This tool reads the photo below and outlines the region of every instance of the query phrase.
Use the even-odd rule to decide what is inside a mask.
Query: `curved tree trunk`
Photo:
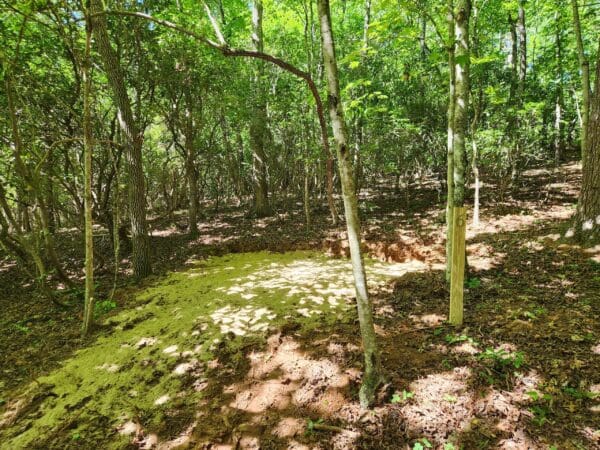
[[[108,79],[118,111],[118,118],[119,124],[127,140],[126,157],[129,178],[128,189],[129,213],[130,217],[133,249],[133,269],[135,277],[142,278],[147,276],[151,273],[150,246],[147,232],[145,186],[142,162],[142,151],[143,135],[135,122],[130,101],[125,84],[125,79],[116,54],[110,43],[108,33],[106,16],[103,12],[102,0],[90,0],[90,9],[94,34],[98,48]]]
[[[329,110],[337,151],[349,245],[355,285],[357,306],[365,360],[365,372],[359,394],[360,402],[363,407],[371,405],[374,400],[375,392],[381,381],[380,357],[378,351],[374,326],[371,301],[368,294],[365,270],[360,245],[360,223],[357,199],[354,183],[353,170],[349,149],[347,128],[341,99],[333,33],[331,23],[329,0],[318,0],[318,6],[323,54],[329,97]]]

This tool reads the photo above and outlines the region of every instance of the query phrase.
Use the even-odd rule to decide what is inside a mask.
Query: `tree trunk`
[[[253,107],[253,115],[250,128],[250,145],[252,150],[254,191],[254,212],[257,217],[271,216],[272,212],[269,204],[267,174],[267,165],[265,148],[267,115],[264,84],[265,72],[265,66],[263,61],[257,61],[255,65]],[[252,6],[252,40],[255,52],[263,52],[264,47],[262,22],[263,18],[263,5],[262,0],[254,0]]]
[[[356,292],[357,307],[365,359],[365,372],[359,394],[360,402],[363,407],[367,407],[373,403],[376,390],[381,382],[380,361],[375,334],[371,302],[368,294],[365,270],[360,245],[360,224],[357,199],[354,183],[353,168],[349,151],[347,125],[345,121],[339,86],[338,68],[336,59],[334,39],[331,23],[329,0],[318,0],[318,8],[324,64],[327,80],[329,110],[337,152],[348,237]]]
[[[119,124],[127,140],[126,157],[129,178],[128,187],[128,194],[129,210],[133,248],[133,256],[132,260],[134,275],[138,278],[143,278],[151,274],[150,245],[147,232],[145,186],[142,162],[142,155],[143,133],[139,130],[134,118],[130,101],[125,84],[125,79],[116,54],[110,43],[108,34],[106,17],[103,13],[103,7],[102,0],[90,0],[90,9],[94,34],[98,48],[118,112],[118,118]]]
[[[556,49],[557,81],[555,106],[554,129],[555,133],[554,140],[554,152],[555,168],[559,166],[562,155],[563,143],[562,114],[564,102],[563,85],[563,69],[562,46],[561,31],[558,12],[555,15],[556,37],[555,41]]]
[[[588,146],[588,125],[590,117],[591,84],[590,77],[590,65],[584,49],[582,36],[581,25],[577,0],[571,0],[573,15],[573,21],[577,46],[577,51],[581,74],[582,88],[581,124],[581,153],[582,165],[585,164],[585,156]]]
[[[185,151],[185,170],[188,187],[189,200],[188,207],[188,231],[190,238],[195,239],[198,235],[198,212],[199,204],[198,179],[195,160],[196,152],[195,148],[196,126],[193,115],[192,99],[190,93],[191,86],[189,86],[185,93],[184,91],[185,111],[184,135],[185,139],[184,149]]]
[[[82,62],[83,96],[83,127],[84,149],[84,213],[85,223],[84,227],[85,243],[85,294],[82,333],[85,337],[88,334],[93,323],[94,301],[94,267],[93,228],[92,207],[93,203],[92,192],[92,165],[93,141],[91,117],[91,75],[90,71],[91,65],[91,36],[92,32],[90,16],[86,6],[86,36],[84,58]]]
[[[474,179],[474,191],[473,214],[472,223],[475,228],[479,227],[480,221],[480,185],[479,156],[476,136],[477,130],[482,113],[483,105],[483,85],[480,81],[477,91],[477,97],[474,103],[474,112],[471,124],[472,160],[472,171]],[[475,58],[479,56],[479,40],[478,27],[479,9],[477,4],[477,0],[473,0],[472,10],[473,10],[473,47],[472,52]]]
[[[452,226],[453,222],[454,172],[454,128],[456,97],[455,92],[455,40],[454,17],[454,0],[448,0],[447,10],[447,18],[449,38],[448,45],[449,83],[449,94],[447,116],[447,192],[446,219],[446,281],[450,283],[450,278],[452,263],[452,239],[453,233]]]
[[[455,72],[456,94],[454,142],[454,168],[453,179],[454,185],[453,208],[453,229],[450,312],[449,321],[452,325],[459,326],[463,323],[463,295],[466,227],[464,202],[465,192],[465,140],[468,127],[469,83],[469,21],[471,9],[470,0],[458,0],[454,17],[456,38],[457,42]]]
[[[590,104],[591,108],[588,125],[587,136],[587,148],[584,155],[582,174],[582,184],[576,216],[576,233],[580,240],[583,241],[588,238],[598,240],[600,233],[600,40],[597,65],[596,70],[596,81],[595,90]]]

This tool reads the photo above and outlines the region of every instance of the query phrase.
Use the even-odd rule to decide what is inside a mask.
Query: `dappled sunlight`
[[[600,264],[600,244],[583,250],[588,255],[590,255],[590,259]]]
[[[473,415],[473,395],[468,388],[468,379],[471,375],[469,367],[457,367],[451,371],[429,375],[410,384],[410,391],[415,393],[413,402],[402,408],[402,413],[410,429],[418,435],[430,436],[438,440],[443,440],[452,433],[464,430],[468,425]]]
[[[286,337],[276,334],[269,338],[268,347],[265,351],[252,353],[248,356],[250,363],[249,371],[242,381],[226,387],[224,392],[234,396],[228,407],[254,414],[265,414],[273,410],[286,410],[290,408],[308,408],[323,418],[333,417],[349,400],[344,390],[349,386],[351,376],[329,359],[313,359],[300,349],[300,344],[290,337]],[[273,433],[285,437],[294,436],[306,425],[293,418],[286,418],[279,423]]]
[[[263,339],[267,331],[295,321],[304,330],[352,321],[355,315],[353,280],[349,260],[333,260],[311,252],[231,254],[195,263],[189,270],[172,274],[160,280],[137,296],[137,306],[108,318],[107,327],[112,330],[89,347],[83,349],[60,369],[41,379],[42,385],[52,386],[52,396],[40,403],[42,413],[27,431],[7,436],[16,447],[28,445],[55,427],[82,426],[100,416],[108,417],[122,439],[148,449],[162,440],[160,416],[184,408],[196,408],[208,385],[206,370],[224,370],[215,355],[222,347],[236,352],[251,335]],[[284,409],[291,405],[312,408],[320,414],[333,414],[348,400],[340,391],[347,388],[350,377],[328,359],[314,360],[304,355],[293,342],[285,342],[271,355],[256,353],[251,362],[251,380],[230,388],[236,393],[229,407],[254,414],[274,408]],[[367,260],[369,286],[374,292],[384,287],[390,278],[425,268],[422,264],[388,264]],[[140,412],[157,420],[141,431],[132,425]]]

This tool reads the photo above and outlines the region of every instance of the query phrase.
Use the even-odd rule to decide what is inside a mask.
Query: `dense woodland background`
[[[160,277],[195,260],[245,252],[315,250],[352,260],[347,269],[357,320],[345,325],[323,324],[305,347],[318,350],[317,338],[339,333],[359,352],[350,358],[359,371],[346,404],[383,408],[371,431],[361,418],[301,411],[300,417],[311,417],[304,444],[332,448],[424,448],[432,443],[447,448],[597,448],[600,440],[596,403],[598,355],[600,191],[600,3],[595,0],[213,0],[204,2],[183,0],[0,0],[0,107],[0,255],[3,345],[0,404],[7,448],[63,448],[113,440],[81,429],[76,417],[38,429],[33,409],[51,390],[31,394],[27,383],[51,371],[92,337],[113,333],[104,318],[136,307],[136,296],[148,287],[168,282]],[[384,328],[422,328],[432,332],[415,340],[446,338],[444,345],[479,345],[470,364],[483,364],[488,384],[502,386],[501,394],[530,391],[528,412],[489,437],[472,422],[467,431],[459,426],[466,418],[445,410],[434,430],[401,431],[393,407],[410,404],[409,373],[423,377],[448,368],[448,358],[423,359],[403,346],[413,338],[382,333]],[[388,291],[372,287],[371,257],[389,263],[426,264],[425,278],[399,278]],[[569,358],[550,346],[552,361],[544,361],[544,344],[525,343],[528,337],[553,334],[539,329],[535,321],[565,325],[559,332]],[[233,435],[209,434],[207,442],[251,449],[235,419]],[[147,431],[165,418],[145,422],[137,416],[134,448],[153,448]],[[548,376],[537,391],[518,375],[524,365]],[[418,313],[443,319],[411,325],[386,316],[385,304],[404,322]],[[190,419],[157,431],[161,439],[175,436]],[[538,303],[502,308],[502,300],[538,297]],[[503,332],[530,350],[529,361],[507,343]],[[269,447],[262,431],[252,433],[265,448],[285,448],[283,436]],[[548,389],[553,369],[567,374],[554,387],[563,397]],[[350,440],[329,440],[329,434],[358,433]],[[18,441],[20,433],[36,429],[33,441]],[[232,349],[227,347],[216,360],[231,361]],[[268,341],[272,357],[285,350]],[[414,367],[394,366],[403,355]],[[450,392],[459,410],[467,404]],[[465,436],[449,439],[457,426]],[[457,380],[432,380],[437,387]],[[558,289],[546,276],[561,279]],[[586,356],[573,347],[587,345]],[[326,427],[323,417],[339,425]],[[454,365],[458,379],[467,377]],[[244,365],[231,369],[238,376]]]

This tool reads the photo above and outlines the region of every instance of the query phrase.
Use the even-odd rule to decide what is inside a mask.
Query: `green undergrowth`
[[[36,398],[12,426],[0,432],[0,449],[80,447],[102,442],[102,448],[124,448],[133,436],[119,433],[119,427],[128,422],[141,425],[144,434],[155,433],[162,439],[168,438],[174,430],[164,429],[170,418],[184,411],[193,412],[204,395],[201,386],[206,386],[208,362],[216,362],[218,349],[226,346],[229,351],[241,349],[250,341],[261,342],[284,324],[296,323],[304,334],[317,327],[355,319],[351,269],[348,260],[330,259],[312,252],[267,253],[267,252],[226,255],[195,263],[189,270],[169,274],[138,294],[135,306],[108,319],[109,332],[65,362],[61,368],[35,381]],[[402,273],[402,268],[368,260],[369,282],[376,285]]]

